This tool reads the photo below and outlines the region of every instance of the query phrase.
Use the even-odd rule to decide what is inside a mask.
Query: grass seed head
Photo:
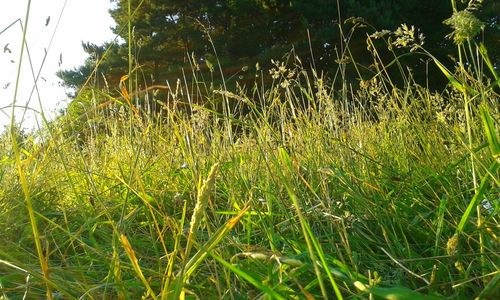
[[[206,179],[203,183],[201,187],[198,191],[197,200],[192,216],[190,224],[189,235],[190,238],[194,236],[204,214],[211,192],[215,186],[215,182],[216,174],[219,166],[218,162],[212,166],[212,167]]]
[[[447,250],[447,254],[451,256],[456,254],[459,242],[459,239],[457,234],[456,234],[453,236],[448,240],[446,250]]]
[[[464,11],[455,12],[450,18],[446,19],[443,23],[453,28],[453,32],[446,36],[451,39],[458,45],[462,44],[466,41],[471,39],[478,35],[483,28],[484,28],[485,24],[478,19],[472,12],[467,10],[462,10]]]

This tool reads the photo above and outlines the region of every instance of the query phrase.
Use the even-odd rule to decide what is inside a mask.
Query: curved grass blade
[[[387,288],[377,287],[370,287],[369,285],[361,283],[360,281],[356,281],[354,284],[356,288],[362,291],[370,293],[382,299],[395,300],[405,300],[409,299],[416,300],[435,300],[442,299],[437,297],[428,295],[424,295],[404,287],[391,287]]]
[[[494,174],[498,168],[499,164],[497,161],[494,161],[490,167],[488,173],[484,175],[482,179],[479,187],[476,193],[470,202],[457,227],[457,233],[461,233],[463,230],[470,215],[474,208],[478,205],[479,201],[483,196],[487,189],[491,176],[490,174]]]
[[[125,249],[126,253],[130,260],[134,270],[146,288],[148,292],[148,293],[152,298],[156,300],[157,298],[143,274],[134,251],[126,236],[122,234],[120,236],[120,242],[121,242],[124,249]]]
[[[265,285],[261,282],[250,275],[243,270],[234,266],[220,257],[212,253],[209,253],[211,256],[225,267],[234,273],[247,281],[263,292],[272,299],[286,299],[271,288]]]
[[[489,111],[488,107],[484,104],[480,108],[481,118],[483,122],[484,127],[484,131],[487,138],[492,155],[495,160],[500,160],[500,143],[496,132],[494,123]]]
[[[238,215],[232,218],[223,226],[216,231],[212,236],[196,253],[187,263],[183,269],[186,272],[182,272],[177,276],[174,292],[172,296],[169,296],[170,299],[178,299],[183,285],[188,279],[191,275],[196,269],[203,261],[212,249],[214,249],[222,240],[236,225],[240,220],[246,213],[250,206],[248,206],[241,210]]]
[[[312,261],[317,261],[314,252],[316,252],[318,256],[322,266],[325,271],[335,293],[336,299],[343,299],[343,297],[336,282],[331,273],[322,248],[311,229],[309,224],[303,215],[299,203],[298,198],[291,187],[291,185],[283,173],[282,180],[285,188],[295,208],[309,252],[310,257]],[[284,148],[280,148],[280,161],[286,165],[291,173],[292,169],[292,162],[290,157]],[[323,297],[327,298],[326,293],[319,270],[316,264],[313,264],[317,276],[318,282],[322,290]]]

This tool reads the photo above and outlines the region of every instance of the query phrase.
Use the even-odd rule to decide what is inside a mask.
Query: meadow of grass
[[[84,89],[93,106],[77,115],[71,113],[49,122],[37,132],[24,136],[13,125],[0,139],[0,299],[257,299],[371,298],[394,299],[494,299],[499,297],[498,205],[500,191],[498,126],[499,80],[495,69],[489,62],[485,48],[470,41],[457,47],[462,60],[456,70],[449,71],[415,40],[409,44],[435,62],[442,72],[428,76],[447,76],[451,84],[439,93],[418,85],[401,64],[404,85],[394,84],[373,47],[374,75],[351,88],[346,81],[339,90],[337,81],[305,69],[294,55],[269,72],[255,68],[255,86],[212,89],[193,68],[193,82],[173,86],[151,113],[126,96],[134,89],[133,71],[122,81],[122,98],[105,107],[98,104],[107,91]],[[190,96],[206,99],[195,105]],[[398,37],[410,28],[402,27]],[[261,80],[268,75],[274,80]]]

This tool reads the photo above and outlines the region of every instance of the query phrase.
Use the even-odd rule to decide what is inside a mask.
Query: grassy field
[[[14,126],[0,138],[0,299],[313,299],[317,298],[346,299],[497,299],[499,295],[498,207],[500,194],[498,125],[499,79],[483,47],[470,41],[457,47],[462,60],[456,70],[448,70],[416,41],[411,39],[405,44],[426,55],[443,72],[431,76],[446,76],[451,84],[439,93],[414,83],[410,72],[402,71],[404,85],[396,86],[380,63],[371,77],[351,87],[341,78],[335,81],[304,69],[297,57],[276,63],[272,71],[255,69],[256,85],[232,89],[205,89],[210,84],[199,81],[195,70],[192,83],[174,86],[153,114],[127,97],[137,82],[123,78],[122,99],[105,96],[106,92],[88,88],[75,101],[91,104],[83,112],[75,107],[34,134],[23,134]],[[189,101],[192,94],[207,100],[197,105]],[[104,106],[97,102],[112,98],[112,104]],[[390,34],[401,38],[407,28]],[[381,62],[374,49],[374,62]]]

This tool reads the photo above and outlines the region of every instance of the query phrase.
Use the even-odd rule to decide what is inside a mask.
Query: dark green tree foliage
[[[195,7],[198,1],[155,1],[145,1],[141,7],[135,13],[131,21],[134,29],[132,40],[136,42],[134,56],[139,62],[147,67],[152,68],[157,73],[159,69],[183,62],[185,54],[196,50],[195,47],[203,47],[200,45],[202,33],[195,26],[193,21],[202,16],[195,13],[201,11]],[[127,28],[128,20],[128,7],[127,1],[117,1],[116,9],[109,11],[117,24],[114,30],[125,42],[121,47],[128,47],[128,32]],[[134,11],[140,1],[133,0],[131,4]]]
[[[115,86],[118,84],[120,76],[124,75],[124,68],[127,64],[126,47],[111,43],[106,43],[101,46],[86,42],[88,43],[82,43],[82,48],[89,55],[82,66],[69,70],[58,71],[57,75],[63,80],[65,86],[69,87],[77,91],[82,87],[89,78],[93,81],[89,82],[96,88],[106,89],[110,86]],[[106,60],[101,60],[107,50]],[[98,66],[96,64],[100,62]]]
[[[189,66],[187,57],[197,57],[201,66],[204,59],[214,61],[213,45],[216,49],[224,70],[231,76],[231,70],[240,70],[243,65],[252,65],[257,61],[262,65],[269,64],[271,58],[279,58],[293,48],[307,67],[311,64],[310,43],[312,47],[316,67],[327,71],[336,69],[336,60],[341,47],[339,25],[351,16],[362,17],[370,26],[357,33],[349,45],[356,61],[369,64],[365,43],[366,34],[383,29],[393,30],[401,23],[416,25],[426,37],[426,49],[443,58],[454,46],[452,42],[443,38],[451,30],[441,22],[452,15],[450,1],[420,0],[342,0],[338,1],[328,0],[147,0],[139,7],[140,0],[131,0],[131,8],[134,13],[131,23],[133,27],[133,57],[148,81],[147,84],[163,84],[165,79],[175,79],[181,76],[179,69]],[[110,85],[116,86],[121,76],[128,73],[128,0],[113,0],[115,6],[110,12],[117,25],[113,30],[121,39],[121,44],[113,46],[99,67],[98,78],[104,75]],[[84,49],[90,55],[85,64],[74,70],[65,71],[58,73],[65,85],[78,89],[92,72],[97,60],[101,58],[109,44],[99,46],[85,43]],[[492,59],[498,66],[500,59],[498,48],[500,4],[495,1],[486,1],[478,12],[479,16],[486,24],[486,35],[491,37],[487,44]],[[418,65],[418,59],[414,59],[410,64]],[[344,33],[349,31],[348,25],[344,25]],[[102,87],[101,79],[96,79]]]

